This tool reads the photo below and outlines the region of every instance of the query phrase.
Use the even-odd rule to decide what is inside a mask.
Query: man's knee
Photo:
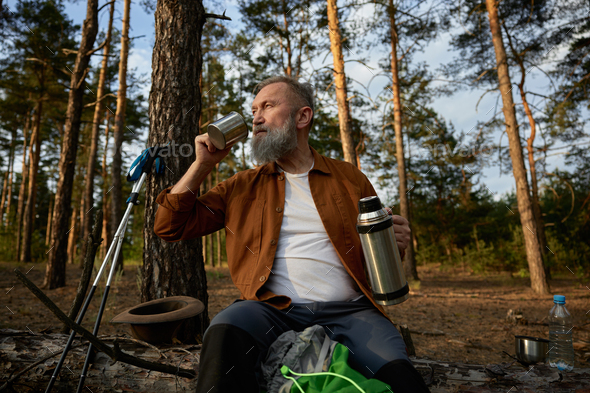
[[[216,315],[210,323],[210,327],[217,325],[232,325],[237,327],[254,336],[268,325],[273,326],[273,312],[272,307],[260,301],[246,300],[234,302]]]

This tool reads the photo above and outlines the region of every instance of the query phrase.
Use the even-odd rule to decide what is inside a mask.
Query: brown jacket
[[[243,299],[265,301],[280,309],[287,308],[292,300],[286,296],[279,296],[262,288],[268,278],[274,262],[276,247],[282,222],[285,196],[285,180],[274,162],[257,168],[240,172],[215,187],[200,197],[188,191],[180,194],[169,194],[171,187],[162,191],[156,200],[160,206],[156,214],[154,230],[159,237],[169,242],[189,239],[209,234],[226,227],[226,246],[229,269],[233,281],[241,293]],[[348,273],[352,276],[363,293],[385,314],[382,307],[374,302],[364,271],[364,258],[359,237],[355,226],[358,213],[358,201],[363,197],[377,194],[365,175],[351,164],[324,157],[311,148],[316,163],[308,175],[312,197],[327,233]]]

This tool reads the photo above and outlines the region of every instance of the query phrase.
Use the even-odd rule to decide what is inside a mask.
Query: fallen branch
[[[103,352],[114,361],[120,361],[138,367],[184,377],[189,378],[195,378],[196,374],[194,370],[190,370],[165,364],[151,362],[132,356],[121,351],[117,340],[114,341],[112,348],[99,339],[87,330],[69,318],[33,283],[21,272],[15,268],[15,273],[18,279],[47,307],[58,319],[84,338],[89,341],[99,350]]]

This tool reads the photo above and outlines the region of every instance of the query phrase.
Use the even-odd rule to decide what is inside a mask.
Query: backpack
[[[360,392],[371,393],[392,393],[388,385],[376,379],[368,379],[348,365],[348,348],[341,344],[330,339],[322,326],[315,325],[307,328],[302,332],[288,331],[280,335],[270,347],[265,360],[261,366],[262,374],[266,385],[261,387],[272,393],[356,393]]]

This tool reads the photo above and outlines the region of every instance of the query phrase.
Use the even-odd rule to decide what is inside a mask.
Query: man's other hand
[[[392,215],[393,219],[393,225],[397,243],[399,249],[401,253],[406,250],[409,244],[411,237],[411,232],[408,220],[398,215],[394,215],[390,208],[387,207],[385,208],[389,215]]]

